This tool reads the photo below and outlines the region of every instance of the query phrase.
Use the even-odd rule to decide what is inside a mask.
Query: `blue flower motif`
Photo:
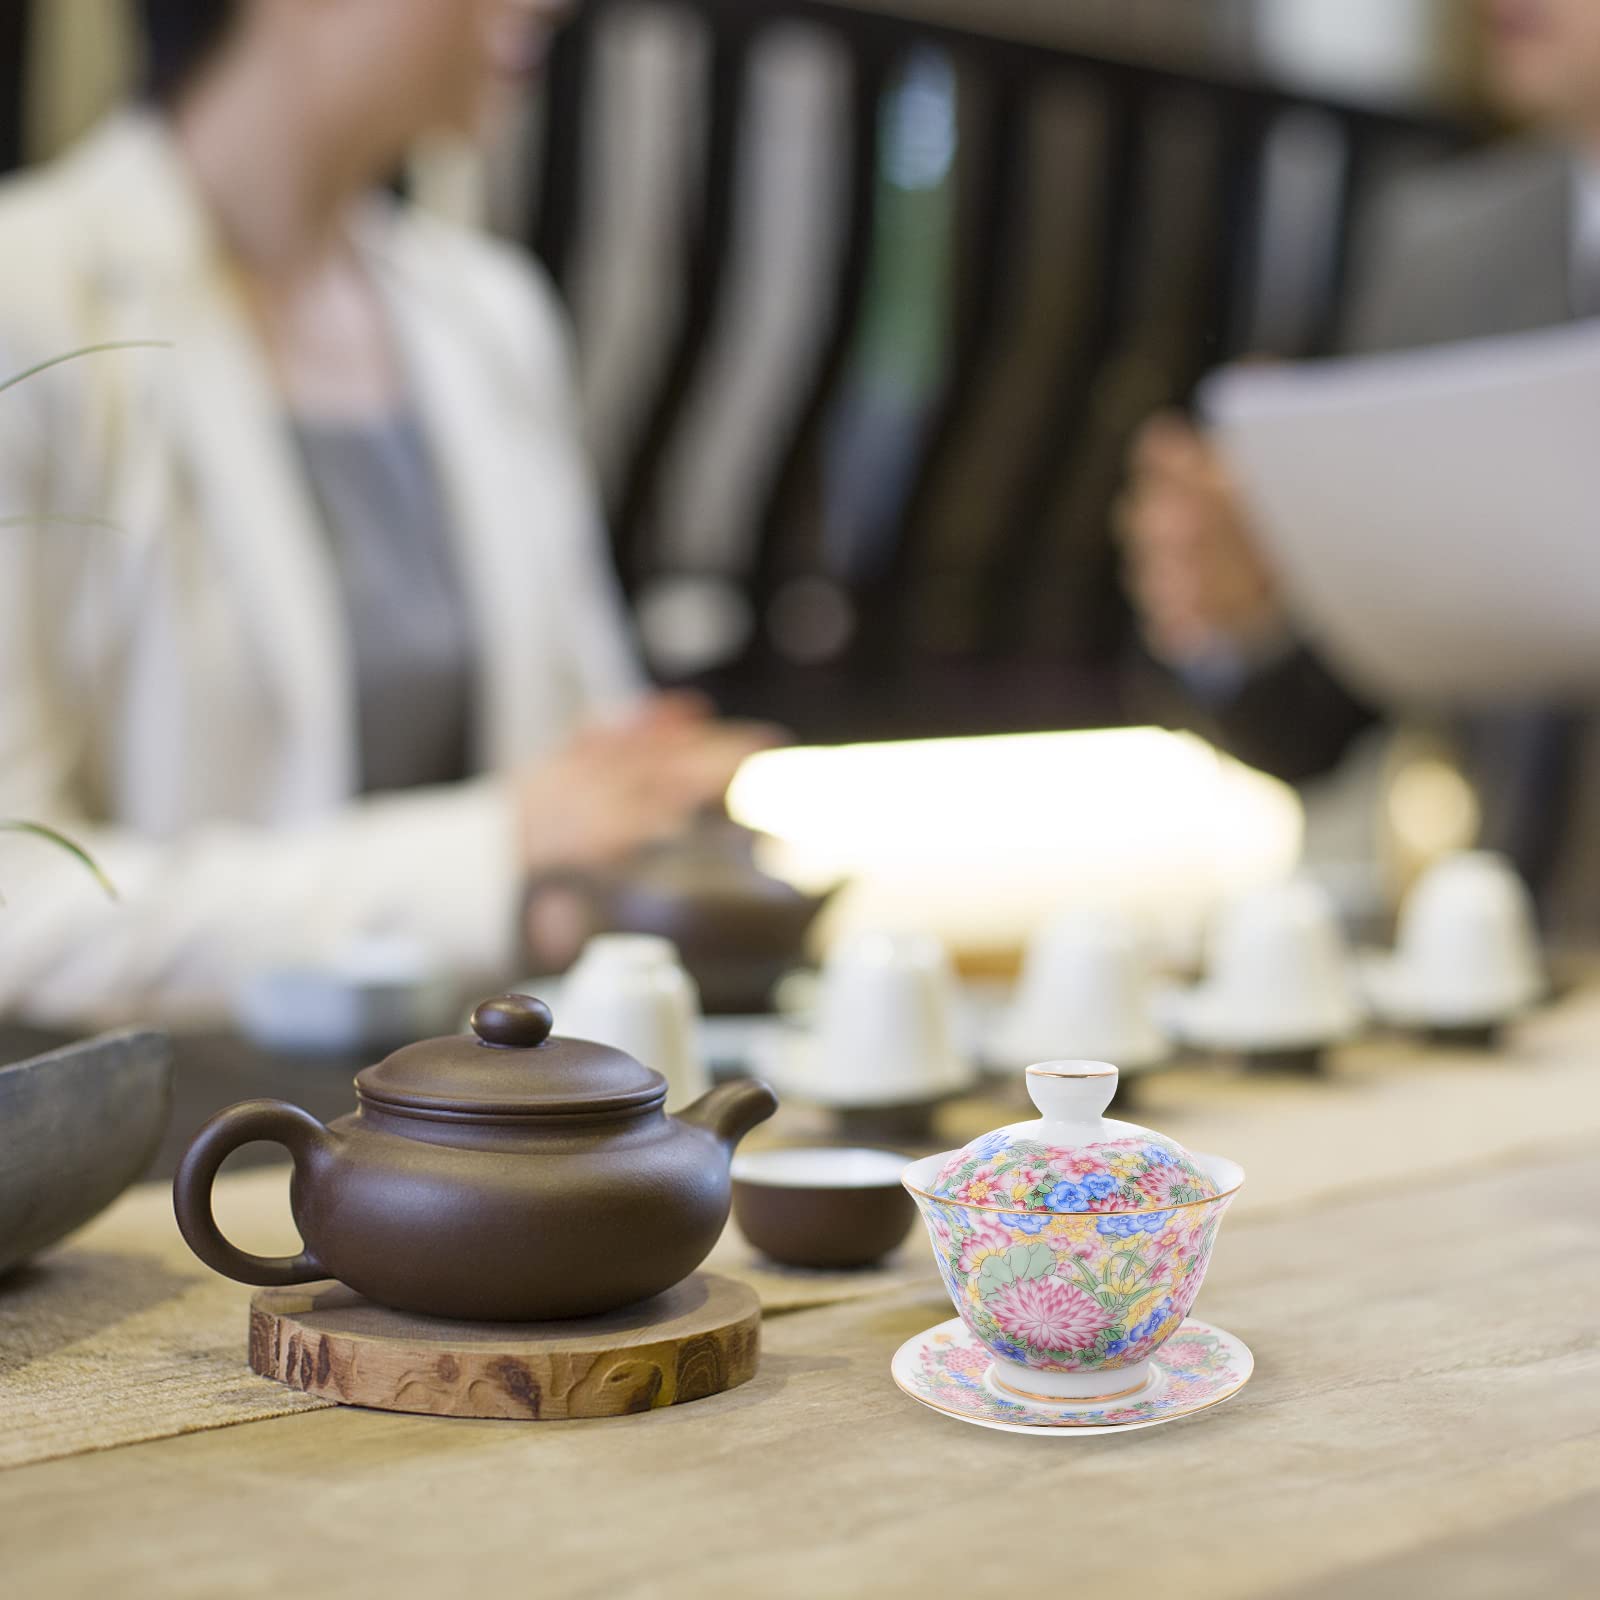
[[[985,1135],[971,1147],[971,1154],[983,1159],[991,1158],[1006,1148],[1010,1142],[1010,1135],[1003,1131],[996,1131]]]
[[[1105,1236],[1130,1239],[1140,1232],[1155,1234],[1163,1229],[1171,1216],[1170,1212],[1150,1213],[1114,1213],[1102,1217],[1097,1226],[1097,1232]]]
[[[1105,1356],[1112,1357],[1122,1354],[1135,1340],[1134,1335],[1128,1337],[1110,1341],[1105,1348]]]
[[[1041,1232],[1051,1219],[1046,1213],[1018,1213],[1007,1217],[1007,1224],[1027,1234],[1035,1235]]]
[[[1008,1359],[1021,1363],[1026,1363],[1029,1358],[1028,1352],[1020,1345],[1011,1341],[996,1339],[988,1342],[990,1350]]]
[[[1088,1209],[1092,1197],[1084,1186],[1068,1181],[1062,1181],[1055,1186],[1047,1197],[1046,1204],[1052,1211],[1082,1211]]]
[[[1119,1185],[1117,1180],[1108,1174],[1097,1173],[1086,1176],[1082,1181],[1081,1187],[1096,1199],[1107,1197],[1117,1192]]]
[[[1170,1299],[1162,1299],[1144,1320],[1131,1330],[1128,1336],[1129,1343],[1138,1343],[1153,1336],[1162,1323],[1170,1316],[1172,1309]]]
[[[1149,1165],[1158,1167],[1177,1164],[1176,1159],[1172,1152],[1162,1147],[1153,1145],[1145,1147],[1143,1153]]]

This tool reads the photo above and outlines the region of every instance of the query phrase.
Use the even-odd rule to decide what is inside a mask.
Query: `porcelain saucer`
[[[977,1082],[977,1071],[953,1050],[946,1061],[931,1068],[923,1081],[892,1083],[853,1080],[827,1068],[813,1032],[790,1023],[761,1037],[750,1063],[752,1072],[769,1082],[780,1096],[835,1111],[881,1112],[933,1107],[971,1092]]]
[[[1369,1005],[1381,1020],[1397,1027],[1433,1027],[1456,1028],[1488,1027],[1508,1023],[1535,1007],[1545,995],[1545,983],[1538,973],[1512,973],[1501,976],[1497,994],[1470,980],[1447,994],[1429,991],[1430,987],[1399,955],[1379,950],[1365,950],[1358,954],[1358,970]]]
[[[980,1427],[1022,1434],[1053,1433],[1101,1434],[1124,1432],[1154,1426],[1215,1406],[1243,1389],[1253,1372],[1253,1355],[1238,1337],[1196,1318],[1188,1318],[1151,1359],[1151,1376],[1143,1392],[1108,1403],[1073,1405],[1036,1404],[1003,1397],[990,1383],[991,1356],[957,1317],[914,1336],[898,1349],[891,1368],[895,1383],[911,1397],[935,1410]]]

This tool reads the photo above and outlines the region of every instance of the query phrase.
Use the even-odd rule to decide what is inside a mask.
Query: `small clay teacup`
[[[907,1159],[877,1148],[780,1148],[747,1153],[736,1160],[732,1169],[734,1217],[748,1241],[770,1258],[785,1265],[826,1270],[845,1270],[873,1266],[902,1243],[916,1212],[901,1182]]]

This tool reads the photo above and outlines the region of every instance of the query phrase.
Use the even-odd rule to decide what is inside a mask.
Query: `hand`
[[[522,864],[530,872],[561,866],[591,866],[622,858],[642,846],[682,831],[704,807],[720,802],[740,765],[751,754],[781,742],[779,730],[763,724],[713,720],[707,705],[694,695],[655,695],[625,719],[581,732],[553,755],[524,773],[520,781]]]
[[[1152,419],[1139,434],[1132,451],[1130,483],[1117,509],[1116,520],[1126,548],[1128,584],[1152,652],[1174,665],[1193,661],[1221,647],[1250,650],[1273,638],[1286,626],[1274,579],[1254,544],[1243,504],[1216,449],[1182,419],[1167,414]]]

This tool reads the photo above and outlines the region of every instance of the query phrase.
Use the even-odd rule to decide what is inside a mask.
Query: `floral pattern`
[[[1247,1348],[1232,1335],[1192,1318],[1153,1358],[1153,1383],[1138,1397],[1105,1405],[1075,1407],[1068,1413],[1004,1399],[991,1390],[985,1380],[992,1354],[959,1322],[946,1323],[909,1341],[895,1357],[893,1372],[902,1389],[926,1404],[972,1421],[1066,1430],[1164,1421],[1212,1405],[1237,1392],[1249,1379],[1254,1363]]]
[[[1111,1324],[1115,1317],[1098,1299],[1081,1288],[1052,1275],[1027,1279],[1018,1279],[1000,1289],[988,1305],[996,1321],[1020,1346],[1047,1349],[1077,1348],[1092,1345],[1100,1333]]]
[[[1015,1211],[1068,1212],[1116,1212],[1186,1204],[1211,1198],[1218,1191],[1183,1148],[1157,1134],[1104,1141],[1075,1148],[1059,1148],[1000,1131],[985,1136],[950,1158],[932,1184],[932,1194],[942,1199]]]
[[[1116,1369],[1146,1360],[1176,1333],[1195,1301],[1230,1195],[1167,1210],[1128,1212],[1008,1213],[935,1201],[918,1195],[941,1275],[957,1310],[978,1341],[996,1356],[1039,1370],[1074,1373]]]

